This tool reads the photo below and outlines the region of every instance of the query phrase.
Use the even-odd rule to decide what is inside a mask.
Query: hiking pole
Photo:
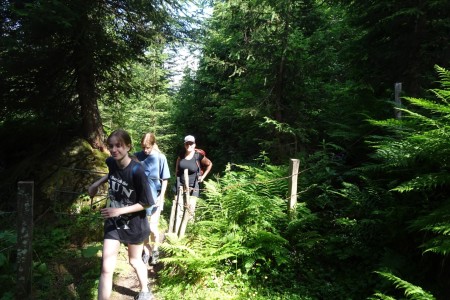
[[[178,192],[178,196],[177,200],[175,218],[175,222],[174,233],[178,235],[179,230],[182,216],[183,212],[183,200],[184,190],[183,186],[180,186]]]
[[[180,187],[178,187],[177,192],[173,200],[172,205],[169,223],[169,233],[177,233],[178,231],[178,230],[175,224],[177,219],[176,216],[178,212],[177,208],[180,197]]]
[[[190,215],[190,193],[189,184],[188,169],[184,169],[184,180],[185,184],[184,189],[185,189],[184,194],[184,206],[182,220],[180,227],[179,236],[180,238],[184,237],[187,225]]]

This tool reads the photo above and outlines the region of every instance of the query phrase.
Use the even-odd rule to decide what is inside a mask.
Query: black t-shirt
[[[200,153],[196,151],[191,159],[186,159],[185,156],[186,152],[182,151],[179,157],[180,159],[178,163],[177,182],[177,191],[179,186],[185,186],[184,174],[184,170],[188,169],[189,185],[192,189],[190,194],[193,196],[199,197],[200,193],[200,188],[198,179],[198,175],[200,162],[204,156]]]
[[[189,186],[193,188],[195,184],[198,183],[197,173],[199,172],[199,168],[200,162],[203,158],[204,156],[198,152],[194,153],[193,157],[190,159],[186,159],[185,156],[185,152],[181,153],[181,154],[178,166],[178,171],[177,176],[180,177],[180,183],[184,185],[184,170],[188,168],[189,182]]]
[[[114,159],[110,157],[106,161],[109,171],[108,175],[109,191],[109,207],[124,207],[133,205],[139,203],[145,207],[149,207],[155,204],[156,200],[152,194],[143,167],[139,163],[132,160],[128,166],[123,169],[120,169]],[[149,224],[147,219],[145,210],[107,219],[105,221],[105,233],[112,230],[117,230],[120,241],[124,243],[130,243],[134,244],[143,242],[150,234]]]

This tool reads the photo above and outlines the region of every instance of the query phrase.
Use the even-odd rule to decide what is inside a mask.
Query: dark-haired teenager
[[[108,193],[109,199],[107,206],[101,210],[101,214],[104,219],[104,236],[102,256],[102,266],[98,290],[98,300],[104,300],[109,299],[112,293],[113,275],[121,242],[128,245],[129,262],[136,272],[140,285],[140,292],[134,299],[147,300],[154,299],[148,287],[147,267],[142,260],[143,243],[150,233],[149,224],[147,220],[145,208],[153,206],[156,201],[152,195],[144,169],[139,162],[134,161],[129,154],[132,145],[130,136],[126,131],[119,129],[110,134],[107,140],[107,145],[111,155],[106,161],[109,171],[107,177],[109,185]],[[96,194],[99,186],[104,182],[104,177],[90,186],[88,190],[91,197]]]

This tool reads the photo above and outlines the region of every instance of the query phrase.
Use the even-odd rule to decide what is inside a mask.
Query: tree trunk
[[[98,149],[102,151],[107,151],[104,142],[104,135],[102,123],[97,103],[98,97],[95,90],[95,86],[93,78],[93,74],[79,67],[77,70],[77,90],[81,107],[82,123],[83,136],[94,149]]]
[[[79,34],[76,39],[76,46],[74,50],[76,80],[76,85],[81,111],[83,136],[94,149],[98,149],[102,151],[107,151],[104,142],[104,134],[103,127],[97,102],[99,97],[96,88],[96,84],[93,47],[88,34],[85,33],[89,31],[89,19],[87,15],[80,21],[79,28]]]

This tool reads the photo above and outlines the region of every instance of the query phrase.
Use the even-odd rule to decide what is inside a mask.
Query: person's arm
[[[165,155],[161,155],[161,157],[159,167],[160,168],[159,173],[160,171],[159,178],[161,179],[161,183],[160,196],[158,200],[160,206],[162,207],[164,203],[165,195],[166,190],[168,185],[168,180],[170,177],[170,171],[168,165],[167,159]]]
[[[199,176],[199,182],[203,182],[206,177],[212,168],[212,161],[205,157],[203,157],[201,161],[201,165],[205,165],[206,166],[206,170],[203,172],[202,176]]]
[[[117,208],[111,207],[101,209],[101,214],[103,218],[107,218],[116,217],[120,215],[122,215],[137,212],[143,210],[144,210],[144,205],[143,207],[140,203],[136,203],[136,204],[129,206]]]
[[[92,184],[88,189],[88,193],[91,198],[95,196],[97,194],[99,186],[108,181],[108,175],[106,175],[104,176]]]
[[[158,201],[158,205],[161,206],[163,206],[164,202],[166,189],[167,189],[168,181],[167,179],[163,179],[161,185],[161,189]]]

